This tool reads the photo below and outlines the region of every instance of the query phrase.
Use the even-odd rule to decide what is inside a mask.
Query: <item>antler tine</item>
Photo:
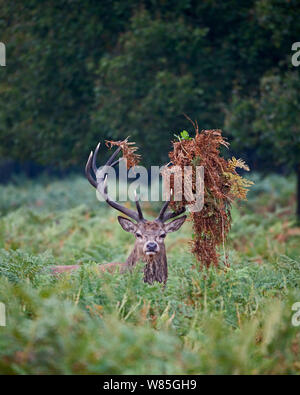
[[[96,160],[97,156],[101,143],[99,142],[95,150],[95,153],[93,154],[92,165],[93,171],[96,177],[97,173],[97,169],[98,171],[96,164]]]
[[[174,218],[178,216],[186,211],[186,209],[187,208],[183,207],[178,210],[174,212],[172,212],[170,211],[166,213],[161,221],[164,222],[168,221],[169,219]]]
[[[85,172],[87,178],[91,185],[95,187],[109,205],[115,209],[119,211],[138,222],[144,219],[141,214],[141,210],[138,202],[137,205],[138,213],[114,201],[108,196],[107,191],[107,174],[105,177],[103,172],[100,176],[97,174],[98,170],[96,164],[96,156],[100,146],[100,142],[96,148],[95,152],[91,151],[86,165]],[[108,166],[115,165],[119,160],[113,162],[116,157],[122,148],[120,146],[112,155],[105,164],[104,168]],[[95,173],[96,181],[91,173],[91,169]]]
[[[140,208],[139,197],[137,195],[136,190],[134,191],[135,199],[136,207],[137,209],[140,221],[143,221],[144,219],[141,207]]]
[[[91,185],[97,188],[97,183],[93,177],[92,177],[91,173],[93,158],[93,151],[91,151],[87,162],[86,165],[85,170],[85,174],[87,178]]]
[[[118,159],[111,164],[112,167],[114,167],[117,163],[121,162],[124,158],[120,158]]]
[[[184,206],[180,209],[174,212],[171,211],[167,212],[166,211],[170,203],[170,197],[164,204],[160,211],[159,215],[156,220],[161,222],[165,222],[170,219],[176,217],[181,214],[185,212],[186,210]],[[171,196],[172,194],[172,188],[171,190]]]
[[[162,221],[163,223],[163,219],[166,211],[169,205],[170,201],[170,199],[166,201],[161,209],[158,217],[157,218],[158,221]]]
[[[121,148],[119,147],[109,159],[107,163],[106,162],[106,166],[111,166],[113,167],[122,160],[124,159],[122,158],[120,158],[115,161],[112,164],[111,162],[113,161],[120,151]],[[95,150],[95,152],[93,156],[92,165],[93,171],[95,174],[96,176],[98,170],[96,164],[96,160],[97,156],[101,143],[99,142]]]
[[[120,147],[118,147],[118,148],[112,155],[108,160],[106,163],[106,166],[111,166],[111,165],[116,157],[118,155],[122,148]]]

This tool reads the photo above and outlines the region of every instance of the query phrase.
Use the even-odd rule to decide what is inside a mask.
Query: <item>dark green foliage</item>
[[[288,165],[290,170],[294,170],[300,163],[300,129],[299,124],[300,102],[299,98],[300,84],[299,71],[290,71],[282,76],[279,74],[270,74],[262,78],[258,96],[250,96],[242,97],[238,95],[233,98],[231,110],[227,119],[227,126],[231,131],[235,138],[235,145],[241,149],[250,148],[255,147],[257,156],[265,163],[267,157],[269,161],[269,166],[283,164]]]
[[[46,253],[35,256],[29,254],[20,250],[13,251],[9,252],[3,249],[0,252],[0,277],[6,277],[12,282],[18,282],[27,279],[33,283],[34,283],[36,276],[43,271],[48,270],[46,266],[54,262],[53,257]]]
[[[256,11],[259,25],[263,30],[271,32],[269,47],[273,52],[273,63],[261,73],[258,83],[254,86],[247,86],[246,91],[238,80],[230,104],[227,109],[226,130],[233,136],[233,148],[239,151],[250,154],[258,167],[265,172],[272,171],[282,165],[287,171],[297,172],[298,182],[298,202],[297,215],[300,222],[300,131],[299,124],[300,102],[300,70],[292,65],[292,43],[299,41],[300,27],[298,13],[299,1],[269,0],[264,0],[256,2]],[[268,51],[262,55],[269,57]]]
[[[90,115],[94,100],[95,65],[104,53],[112,49],[118,35],[125,25],[132,12],[122,1],[100,1],[90,0],[83,3],[79,1],[30,1],[25,3],[20,0],[10,4],[4,1],[0,2],[1,9],[0,24],[6,27],[0,38],[7,44],[7,68],[1,68],[0,79],[1,92],[0,99],[0,125],[1,147],[0,154],[23,160],[33,159],[42,163],[68,165],[81,162],[82,155],[89,152],[89,146],[96,141],[86,141],[86,134],[90,129]],[[116,17],[116,10],[120,17]]]
[[[32,0],[25,3],[19,0],[12,3],[1,0],[0,39],[7,45],[7,66],[0,69],[0,156],[24,159],[63,166],[74,164],[82,167],[90,149],[101,138],[123,138],[130,134],[141,148],[146,164],[166,161],[172,135],[188,126],[182,112],[197,120],[201,129],[222,128],[226,114],[235,113],[237,88],[242,98],[257,97],[262,77],[271,74],[277,79],[289,69],[292,43],[299,39],[298,0],[263,0],[242,2],[237,0],[196,2],[192,1],[94,1],[40,1]],[[246,146],[253,146],[244,132],[252,131],[252,125],[243,122],[232,135],[241,137]],[[280,100],[282,93],[272,88],[273,101]],[[279,118],[272,122],[279,131],[283,126]],[[268,116],[268,108],[262,108],[263,116]],[[268,133],[272,133],[272,125],[267,124]],[[252,122],[252,112],[247,117]],[[244,147],[236,144],[238,151]],[[226,134],[231,135],[230,126]]]

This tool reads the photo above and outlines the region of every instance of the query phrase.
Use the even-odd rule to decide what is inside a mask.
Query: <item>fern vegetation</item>
[[[292,325],[292,305],[300,300],[300,260],[299,229],[292,223],[294,180],[275,176],[262,180],[257,176],[248,201],[233,207],[233,223],[226,246],[219,249],[221,264],[218,269],[212,267],[199,272],[196,261],[189,251],[190,227],[186,224],[180,232],[171,234],[166,241],[169,263],[169,279],[165,292],[160,284],[150,286],[142,281],[141,264],[133,273],[124,275],[105,273],[99,277],[94,264],[125,260],[133,241],[132,236],[122,231],[117,222],[115,213],[97,200],[94,191],[88,187],[85,180],[78,177],[60,181],[42,180],[35,182],[24,180],[17,185],[0,186],[0,302],[5,303],[7,312],[6,327],[0,327],[0,374],[282,374],[296,374],[300,372],[299,354],[300,340],[300,328]],[[81,263],[79,272],[54,277],[49,274],[49,265]],[[223,255],[230,266],[222,265]],[[148,216],[156,214],[148,207]]]

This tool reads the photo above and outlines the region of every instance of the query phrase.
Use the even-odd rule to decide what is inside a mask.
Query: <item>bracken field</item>
[[[300,327],[292,326],[293,304],[300,301],[300,229],[294,224],[295,198],[295,179],[273,175],[263,179],[253,174],[254,184],[246,201],[233,206],[233,224],[224,250],[220,249],[220,267],[201,270],[189,250],[190,224],[186,223],[179,231],[168,236],[166,242],[169,267],[169,278],[165,291],[161,284],[149,285],[143,283],[142,264],[138,265],[132,274],[106,273],[98,274],[94,265],[112,261],[125,261],[134,241],[133,236],[123,231],[117,221],[115,212],[97,201],[94,191],[83,178],[76,176],[61,180],[41,179],[35,182],[24,179],[0,188],[0,301],[6,305],[6,326],[0,327],[0,373],[5,374],[296,374],[300,372]],[[82,268],[77,272],[56,277],[50,274],[49,266],[56,264],[65,265],[80,263]],[[149,218],[154,217],[160,205],[143,204],[144,210]]]

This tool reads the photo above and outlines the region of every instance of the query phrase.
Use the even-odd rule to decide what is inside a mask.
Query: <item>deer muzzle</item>
[[[157,243],[155,242],[147,242],[144,247],[144,253],[149,256],[152,256],[158,253],[159,251],[159,247]]]

